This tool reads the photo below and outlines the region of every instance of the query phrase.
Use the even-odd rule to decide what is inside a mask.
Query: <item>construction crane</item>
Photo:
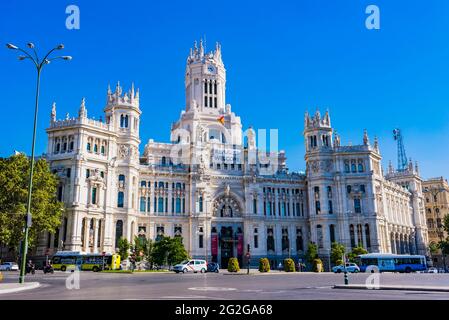
[[[397,128],[393,130],[393,136],[394,138],[397,142],[398,162],[397,169],[399,172],[406,170],[408,165],[403,141],[403,137],[399,128]]]

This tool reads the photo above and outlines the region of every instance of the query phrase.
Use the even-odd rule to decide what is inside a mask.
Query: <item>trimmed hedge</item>
[[[266,258],[261,258],[259,261],[259,272],[269,272],[270,270],[270,264],[268,259]]]
[[[335,265],[338,266],[343,264],[343,260],[339,259],[340,260],[337,260]]]
[[[318,258],[313,260],[313,271],[316,272],[322,272],[323,270],[323,261],[322,263],[321,259]]]
[[[237,258],[233,258],[235,257],[231,258],[230,257],[228,264],[228,272],[239,272],[240,270],[239,264]]]
[[[295,265],[293,259],[289,258],[288,258],[284,260],[284,271],[287,272],[295,272]]]

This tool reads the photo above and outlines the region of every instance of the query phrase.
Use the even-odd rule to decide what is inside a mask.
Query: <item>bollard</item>
[[[348,278],[348,274],[346,270],[345,269],[344,276],[344,284],[347,285],[349,284]]]

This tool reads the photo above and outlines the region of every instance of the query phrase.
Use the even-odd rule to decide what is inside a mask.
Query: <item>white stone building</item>
[[[342,242],[349,248],[361,243],[372,252],[405,252],[426,253],[427,236],[419,173],[412,166],[405,172],[383,174],[378,143],[370,144],[366,132],[361,146],[341,146],[339,137],[332,129],[328,112],[322,119],[318,110],[312,118],[306,112],[304,133],[307,169],[305,174],[288,172],[285,153],[272,147],[266,152],[261,143],[266,137],[257,134],[250,128],[243,131],[241,120],[226,102],[226,73],[218,44],[213,52],[205,53],[201,42],[198,49],[196,42],[188,57],[185,75],[186,103],[180,117],[171,127],[171,143],[158,143],[150,139],[139,154],[140,143],[139,126],[142,112],[139,101],[139,91],[132,88],[126,93],[118,83],[113,93],[108,87],[104,122],[88,118],[84,98],[81,104],[78,117],[56,120],[56,105],[52,108],[50,125],[48,129],[48,148],[46,156],[52,168],[61,178],[58,196],[67,206],[59,234],[42,236],[37,254],[60,249],[93,252],[115,252],[119,238],[123,236],[130,240],[137,235],[155,239],[162,235],[182,237],[185,246],[192,257],[207,257],[225,266],[229,257],[237,257],[242,261],[249,243],[253,263],[257,263],[259,257],[269,257],[274,264],[286,257],[301,258],[310,240],[318,244],[320,255],[327,257],[332,241]]]

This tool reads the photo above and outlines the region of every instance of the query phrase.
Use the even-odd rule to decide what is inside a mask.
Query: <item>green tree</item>
[[[139,262],[143,260],[144,256],[145,249],[147,240],[146,238],[142,237],[135,236],[134,238],[133,245],[131,249],[131,251],[135,254],[136,258],[136,262],[137,260]],[[141,255],[142,252],[142,257]]]
[[[307,251],[306,254],[306,258],[309,263],[313,263],[313,262],[318,256],[318,248],[316,244],[311,242],[308,245]]]
[[[359,246],[353,248],[351,253],[348,254],[349,261],[352,262],[356,262],[356,257],[359,255],[366,254],[369,252],[359,244]]]
[[[0,159],[0,243],[5,246],[13,250],[13,254],[17,257],[18,250],[20,242],[23,238],[23,230],[25,223],[26,210],[29,179],[29,171],[30,161],[23,153],[9,157]],[[47,231],[51,233],[56,233],[59,226],[60,226],[64,207],[62,202],[57,201],[57,190],[59,182],[57,175],[51,172],[48,164],[45,159],[39,159],[35,164],[33,178],[32,200],[30,209],[32,216],[32,225],[29,231],[29,250],[33,249],[37,243],[38,237],[42,232]]]
[[[153,255],[154,243],[152,239],[145,239],[144,250],[143,249],[144,254],[144,258],[147,262],[148,263],[150,268],[153,269],[154,263],[153,259]]]
[[[159,265],[167,265],[171,266],[189,258],[188,254],[184,247],[182,243],[182,239],[178,237],[172,238],[164,236],[159,241],[155,242],[152,251],[153,262]]]
[[[337,242],[333,242],[331,245],[331,263],[334,265],[338,265],[341,260],[343,259],[343,255],[345,254],[345,246],[342,244]]]
[[[126,238],[122,237],[121,237],[118,242],[119,254],[121,258],[121,260],[123,260],[127,259],[129,255],[129,251],[131,246],[129,242]]]
[[[439,249],[439,244],[434,242],[431,242],[429,245],[429,253],[430,251],[431,255],[433,255],[437,254],[440,248]]]

